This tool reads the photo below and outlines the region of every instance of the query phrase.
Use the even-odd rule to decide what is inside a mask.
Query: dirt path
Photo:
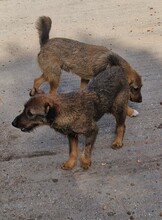
[[[162,97],[162,2],[158,0],[115,1],[99,0],[95,1],[75,0],[58,1],[48,0],[37,1],[33,0],[24,1],[16,0],[0,0],[0,46],[1,50],[0,57],[0,125],[0,220],[122,220],[132,219],[141,220],[159,220],[162,209],[162,125],[162,108],[160,104]],[[60,164],[66,160],[68,154],[67,139],[49,128],[45,127],[37,129],[34,133],[24,134],[11,126],[11,121],[22,109],[24,104],[29,98],[29,91],[33,83],[33,79],[40,74],[36,59],[39,48],[38,36],[34,26],[36,19],[43,14],[51,17],[53,22],[50,36],[65,37],[108,47],[122,56],[139,72],[143,79],[143,86],[142,90],[143,98],[142,104],[130,103],[141,113],[135,118],[128,118],[126,122],[126,131],[124,141],[124,147],[118,151],[113,151],[110,147],[114,136],[115,124],[112,116],[105,116],[99,123],[100,130],[93,153],[93,160],[92,167],[87,171],[82,170],[79,163],[73,171],[64,171],[60,169]],[[79,79],[75,75],[64,73],[59,88],[60,92],[76,90],[79,86]],[[47,89],[49,85],[45,85],[43,89]],[[79,145],[83,144],[81,139]]]

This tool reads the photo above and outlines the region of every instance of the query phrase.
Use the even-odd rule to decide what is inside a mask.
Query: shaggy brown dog
[[[56,93],[58,85],[60,80],[61,70],[70,71],[76,74],[81,77],[81,88],[85,87],[90,79],[91,79],[106,68],[109,64],[109,59],[112,54],[117,60],[118,58],[118,63],[122,66],[126,74],[130,87],[130,92],[135,93],[139,96],[141,90],[142,84],[141,78],[138,74],[128,63],[128,62],[118,55],[109,50],[105,47],[87,44],[79,42],[74,40],[62,38],[55,38],[49,39],[49,34],[51,27],[52,20],[48,17],[43,16],[38,19],[36,26],[39,34],[39,38],[41,49],[38,55],[38,62],[43,74],[38,78],[34,80],[33,88],[29,94],[33,97],[36,93],[40,94],[41,92],[39,89],[40,85],[46,81],[48,81],[50,85],[50,93],[52,94]],[[139,113],[132,108],[128,108],[127,113],[130,116],[135,116]],[[137,98],[130,100],[136,102],[141,102],[142,98],[140,94],[140,99]]]
[[[127,111],[127,107],[129,96],[129,86],[122,67],[120,66],[113,66],[108,68],[96,76],[89,83],[86,89],[79,92],[73,92],[65,94],[41,94],[30,99],[25,105],[24,111],[20,115],[16,117],[12,123],[12,125],[20,129],[24,132],[30,132],[36,127],[42,125],[48,125],[63,134],[67,135],[69,140],[69,158],[62,166],[63,169],[72,169],[76,163],[78,152],[78,135],[83,134],[85,137],[85,143],[82,155],[81,156],[81,165],[84,169],[88,169],[91,164],[91,152],[98,132],[97,121],[106,113],[112,113],[116,120],[116,136],[112,144],[112,149],[118,149],[122,147],[123,143],[123,138],[125,130],[125,122]]]

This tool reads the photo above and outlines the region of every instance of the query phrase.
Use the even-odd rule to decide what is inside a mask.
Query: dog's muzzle
[[[18,121],[17,116],[12,123],[12,127],[13,126],[17,128],[21,129],[22,132],[27,132],[29,130],[27,128],[21,127],[18,125]]]
[[[136,99],[132,99],[132,97],[130,97],[130,101],[140,103],[142,102],[142,95],[140,98]]]
[[[17,118],[15,118],[12,123],[12,127],[13,125],[14,127],[18,128],[17,123]]]

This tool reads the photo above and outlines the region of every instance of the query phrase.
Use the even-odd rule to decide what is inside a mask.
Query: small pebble
[[[52,179],[52,180],[54,183],[58,182],[58,179]]]
[[[106,210],[107,208],[107,206],[105,204],[103,207],[103,210]]]
[[[129,211],[128,210],[127,215],[131,215],[131,212]]]

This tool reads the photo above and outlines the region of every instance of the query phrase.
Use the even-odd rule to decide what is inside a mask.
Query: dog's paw
[[[121,148],[122,148],[123,144],[122,143],[118,143],[114,142],[111,147],[113,150],[117,150]]]
[[[64,170],[70,170],[75,166],[76,162],[74,161],[68,161],[70,160],[67,161],[61,165],[61,168]]]
[[[83,154],[80,159],[81,165],[82,168],[86,170],[91,166],[91,159],[90,158],[86,158]]]
[[[31,96],[40,95],[38,94],[43,94],[45,93],[40,90],[35,88],[32,88],[29,94]]]
[[[35,88],[32,88],[29,94],[31,96],[33,96],[37,94],[37,92]]]
[[[140,114],[139,113],[137,110],[133,109],[133,111],[132,115],[129,116],[131,117],[135,117]]]

